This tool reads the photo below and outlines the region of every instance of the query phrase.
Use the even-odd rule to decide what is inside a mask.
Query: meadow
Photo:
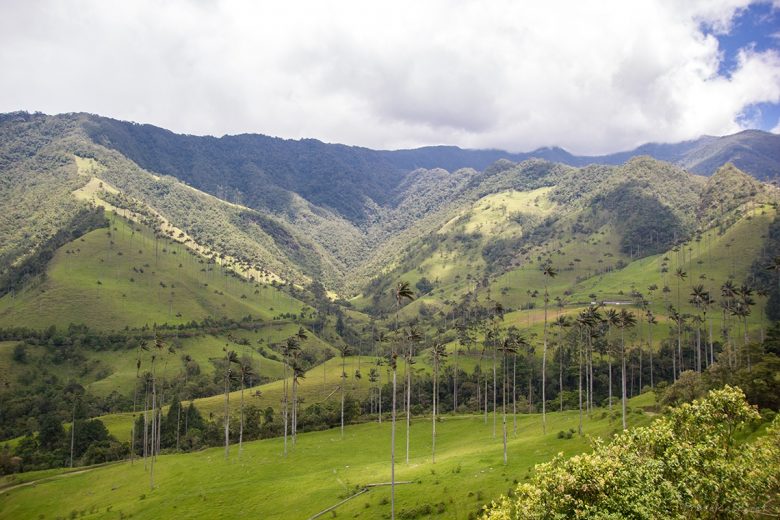
[[[225,519],[238,517],[273,518],[309,518],[370,484],[389,482],[390,423],[386,421],[348,426],[342,439],[338,429],[299,434],[297,443],[284,458],[279,437],[244,444],[241,454],[237,446],[232,446],[227,460],[223,448],[213,448],[190,454],[160,455],[154,467],[154,489],[150,490],[150,475],[142,460],[118,463],[65,475],[36,484],[0,490],[0,518],[176,518]],[[431,418],[419,417],[412,420],[410,463],[405,463],[405,425],[399,420],[396,441],[396,481],[412,481],[396,487],[396,513],[398,518],[474,518],[485,502],[511,489],[530,474],[534,465],[560,453],[568,455],[588,450],[593,437],[608,436],[618,428],[619,420],[610,421],[606,411],[595,409],[592,419],[585,419],[584,437],[559,438],[559,432],[577,431],[578,413],[573,411],[549,413],[547,435],[542,434],[540,415],[518,415],[516,435],[512,415],[508,417],[508,465],[502,465],[501,417],[497,436],[493,438],[492,419],[485,424],[481,415],[443,416],[437,425],[436,462],[431,461]],[[379,485],[340,506],[325,517],[378,518],[389,516],[390,487]],[[651,415],[638,408],[630,415],[632,425],[649,423]]]

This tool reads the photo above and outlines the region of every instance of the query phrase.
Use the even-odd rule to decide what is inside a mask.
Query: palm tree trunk
[[[477,374],[477,382],[476,386],[477,394],[477,412],[480,412],[479,411],[482,406],[481,387],[481,383],[479,374]]]
[[[411,346],[410,344],[408,358],[406,364],[406,464],[409,464],[410,438],[411,412],[410,408],[411,404],[411,367],[410,363],[411,359]]]
[[[746,313],[744,316],[744,349],[746,354],[747,362],[748,372],[752,372],[752,367],[750,354],[749,341],[749,336],[747,315]]]
[[[578,395],[579,417],[579,421],[578,432],[581,437],[582,434],[583,419],[582,392],[582,376],[583,364],[582,345],[580,341],[579,356],[578,385]]]
[[[133,414],[132,416],[133,420],[131,432],[131,443],[130,458],[131,466],[134,462],[135,456],[135,449],[136,427],[136,418],[137,398],[138,374],[136,377],[134,393],[133,408]]]
[[[541,394],[542,402],[542,414],[543,434],[546,434],[546,375],[547,353],[548,342],[547,341],[547,320],[548,294],[546,284],[545,285],[544,316],[543,341],[542,379],[542,390]],[[506,463],[506,455],[505,457],[505,465]]]
[[[147,470],[148,442],[148,427],[149,423],[148,418],[149,396],[148,393],[148,380],[145,376],[145,385],[144,408],[144,421],[143,444],[143,450],[144,469]]]
[[[643,363],[641,334],[638,334],[638,348],[639,356],[638,379],[638,393],[642,393],[642,381]]]
[[[157,448],[156,455],[160,456],[159,455],[161,450],[161,437],[162,415],[162,407],[163,399],[161,393],[161,398],[158,404],[157,432],[156,443]]]
[[[697,322],[697,328],[696,332],[697,342],[696,358],[697,368],[697,372],[701,373],[702,369],[701,354],[701,329]]]
[[[341,394],[341,410],[340,417],[341,415],[340,429],[341,437],[343,440],[344,434],[344,413],[345,391],[346,380],[345,363],[345,358],[343,355],[342,357]]]
[[[621,356],[622,374],[621,378],[622,396],[622,426],[624,430],[627,428],[626,421],[626,364],[625,357],[624,334],[624,330],[625,329],[621,328]]]
[[[512,383],[513,405],[513,433],[516,437],[517,433],[517,409],[516,405],[517,401],[516,396],[516,385],[517,381],[516,374],[516,353],[513,353],[513,379]]]
[[[397,393],[397,368],[393,365],[393,374],[392,385],[393,389],[392,396],[392,414],[391,437],[391,519],[395,519],[395,456],[396,418],[396,413],[397,405],[396,401]],[[395,364],[395,360],[391,361]]]
[[[484,422],[487,426],[488,410],[488,392],[487,377],[485,377],[484,382],[484,393],[483,391],[484,397]]]
[[[436,430],[436,401],[437,391],[438,369],[438,361],[434,359],[434,376],[433,385],[432,408],[432,463],[435,463],[435,452]]]
[[[709,365],[712,365],[714,362],[714,358],[713,335],[713,331],[712,316],[710,316],[709,321],[709,332],[708,336],[709,348]]]
[[[506,408],[507,386],[507,378],[506,355],[506,351],[503,352],[503,378],[502,401],[502,408],[503,422],[502,426],[503,436],[503,451],[504,465],[506,465],[508,460],[507,457],[507,419]]]
[[[562,343],[559,346],[559,391],[560,411],[563,412],[563,358]]]
[[[493,438],[497,437],[496,436],[497,416],[497,371],[496,367],[497,359],[496,361],[497,353],[497,345],[494,345],[493,354],[493,419]]]
[[[589,398],[589,417],[593,410],[594,401],[593,390],[593,350],[592,339],[589,340],[588,356],[589,386],[589,390],[588,394]]]
[[[674,347],[672,347],[672,360],[673,378],[673,382],[676,382],[677,376],[676,360],[677,356],[676,352],[674,351]],[[678,347],[681,341],[680,334],[680,329],[679,320],[678,323]]]
[[[154,360],[152,360],[152,422],[151,429],[152,433],[151,438],[151,447],[150,470],[150,489],[154,490],[154,467],[156,456],[155,449],[156,445],[155,440],[157,419],[156,386],[154,364]]]
[[[610,353],[608,351],[607,356],[608,360],[609,384],[608,398],[609,400],[609,421],[612,422],[612,413],[613,405],[612,407],[613,387],[613,372],[612,361]]]
[[[652,327],[651,323],[648,331],[649,337],[649,352],[650,360],[649,358],[650,366],[650,382],[651,390],[655,389],[654,388],[654,374],[653,351],[653,346]]]
[[[453,376],[453,413],[457,413],[458,403],[458,387],[457,383],[458,369],[458,352],[459,350],[456,346],[455,351],[454,369]]]
[[[242,452],[243,446],[243,437],[244,415],[244,383],[243,372],[241,375],[240,408],[240,413],[239,436],[239,451],[238,456],[240,460]]]
[[[225,448],[225,459],[227,460],[229,456],[229,390],[230,386],[229,381],[229,360],[228,362],[228,368],[226,368],[225,382],[224,419],[224,426]],[[285,443],[285,452],[286,450],[286,441]],[[286,440],[286,434],[285,436],[285,442]]]
[[[287,367],[287,358],[283,362],[283,397],[282,402],[283,408],[282,412],[283,422],[283,434],[284,438],[283,449],[283,454],[286,458],[288,451],[287,443],[288,431],[288,396]]]

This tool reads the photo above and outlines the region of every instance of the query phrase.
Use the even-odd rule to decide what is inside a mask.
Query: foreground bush
[[[637,519],[718,519],[775,516],[780,512],[780,419],[776,418],[762,438],[752,443],[737,443],[740,425],[759,419],[757,411],[749,405],[741,389],[728,387],[712,391],[703,400],[679,406],[650,426],[638,428],[620,434],[607,444],[597,441],[593,453],[565,459],[560,455],[548,463],[539,465],[531,482],[519,484],[514,497],[502,497],[485,509],[484,520],[581,518],[608,519],[632,518]]]

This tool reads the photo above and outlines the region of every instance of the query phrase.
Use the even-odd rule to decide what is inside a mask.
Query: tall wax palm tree
[[[648,326],[648,333],[649,337],[648,346],[649,353],[650,373],[650,383],[651,389],[654,389],[654,373],[653,350],[653,338],[652,329],[653,325],[658,323],[652,311],[648,308],[646,311],[646,319]]]
[[[341,425],[340,427],[341,435],[342,440],[344,436],[344,415],[345,395],[345,391],[347,376],[345,366],[345,361],[350,352],[350,347],[346,344],[342,344],[339,348],[339,353],[342,361],[341,382],[340,388],[341,398]]]
[[[516,334],[507,334],[507,336],[500,341],[500,348],[502,352],[503,379],[502,390],[502,417],[503,455],[504,465],[508,464],[507,447],[507,415],[506,411],[507,389],[507,354],[516,354],[518,346],[518,339]]]
[[[670,304],[668,310],[668,317],[677,325],[677,340],[678,350],[681,356],[681,333],[685,318],[674,306]],[[672,348],[672,361],[673,381],[676,382],[677,376],[677,354],[674,348]],[[682,367],[680,367],[680,371],[682,371]],[[680,358],[680,364],[681,362],[681,357]]]
[[[302,363],[300,358],[301,354],[301,348],[302,344],[308,337],[306,330],[300,326],[294,337],[296,341],[297,348],[292,353],[295,366],[291,366],[292,375],[293,379],[292,384],[293,399],[292,420],[292,442],[294,446],[297,439],[298,400],[297,389],[299,382],[305,372],[302,367]]]
[[[240,383],[240,415],[239,438],[239,458],[241,457],[243,446],[244,409],[244,390],[246,382],[249,381],[254,374],[253,369],[250,362],[240,361],[238,364],[238,368]]]
[[[292,415],[292,443],[294,447],[297,440],[298,412],[299,404],[298,393],[298,389],[300,385],[300,380],[305,378],[305,370],[301,358],[302,352],[299,350],[294,353],[291,364],[292,380],[292,398],[293,402]]]
[[[75,384],[69,387],[72,401],[72,420],[71,425],[70,458],[69,467],[73,468],[76,426],[76,414],[77,406],[83,394],[83,388],[79,384]]]
[[[743,323],[743,332],[744,336],[743,348],[746,358],[748,371],[752,370],[750,354],[748,345],[749,343],[748,317],[751,313],[751,307],[756,303],[753,297],[753,290],[744,283],[738,290],[736,304],[733,313],[737,317],[742,319]]]
[[[552,324],[553,327],[557,327],[561,332],[564,337],[559,340],[558,345],[559,369],[559,389],[560,411],[563,411],[563,374],[564,358],[565,330],[572,326],[572,321],[567,315],[559,315]]]
[[[622,424],[624,431],[627,427],[626,418],[626,406],[627,402],[626,387],[626,367],[625,344],[625,329],[630,328],[636,325],[636,318],[634,314],[621,308],[619,326],[621,333],[621,355],[622,375],[621,379],[622,393]]]
[[[675,272],[674,275],[677,280],[677,307],[682,314],[681,302],[680,287],[681,282],[687,278],[687,272],[680,267],[678,267]],[[679,361],[679,370],[683,371],[682,362],[682,350],[681,345],[682,325],[682,321],[678,321],[678,349],[677,353]],[[676,372],[674,375],[674,381],[676,381]]]
[[[165,346],[155,330],[155,336],[153,345],[154,349],[151,362],[152,374],[152,428],[151,444],[150,475],[150,489],[154,490],[154,465],[156,458],[156,450],[157,444],[156,439],[158,435],[157,430],[158,420],[156,396],[156,385],[155,362],[156,357],[162,352]]]
[[[489,342],[493,352],[493,437],[496,438],[497,418],[497,355],[500,345],[500,336],[498,320],[503,320],[504,314],[502,303],[496,302],[491,312],[491,327],[488,335],[486,335],[486,341],[489,337]]]
[[[382,420],[382,394],[381,373],[381,369],[377,368],[378,376],[378,423],[381,424]],[[379,344],[380,345],[388,340],[387,335],[383,331],[379,331],[374,337],[375,344]],[[376,365],[379,368],[382,364],[382,357],[377,354]]]
[[[236,352],[232,350],[228,350],[227,346],[223,348],[225,355],[225,363],[224,386],[225,393],[224,408],[224,424],[225,446],[225,459],[228,459],[229,455],[229,422],[230,418],[229,411],[229,397],[231,382],[235,377],[232,368],[232,364],[237,364],[239,360]]]
[[[578,364],[579,368],[578,373],[578,397],[579,419],[578,433],[582,436],[583,412],[582,394],[583,348],[583,337],[585,334],[589,343],[592,329],[595,327],[596,323],[594,306],[591,305],[579,313],[576,319],[576,323],[579,329],[579,333]]]
[[[690,295],[691,297],[689,301],[701,314],[697,316],[696,322],[697,350],[696,355],[697,371],[702,372],[701,337],[701,329],[700,325],[705,322],[706,310],[705,310],[709,300],[709,293],[704,289],[703,285],[700,284],[693,287]]]
[[[392,389],[393,393],[392,397],[391,434],[391,519],[395,520],[395,438],[396,428],[397,398],[397,356],[396,343],[394,342],[390,360],[392,372]],[[402,281],[397,283],[394,289],[394,295],[396,303],[396,312],[395,327],[397,333],[399,329],[398,321],[400,308],[403,300],[414,300],[414,295],[406,281]]]
[[[583,358],[582,354],[583,346],[583,337],[589,325],[589,318],[587,313],[584,309],[578,315],[575,321],[577,326],[579,339],[577,353],[578,351],[578,399],[579,421],[578,431],[579,435],[582,435],[583,414],[582,401],[582,368]]]
[[[406,393],[405,391],[406,401],[406,463],[409,464],[410,444],[411,414],[411,374],[412,368],[415,363],[414,358],[414,345],[422,340],[422,335],[416,327],[410,326],[404,333],[404,340],[407,346],[407,351],[405,356],[406,378]]]
[[[708,329],[709,360],[708,365],[712,365],[714,361],[713,328],[712,315],[709,316],[709,320],[707,320],[707,315],[709,308],[713,306],[715,302],[710,293],[706,291],[705,297],[702,303],[702,309],[705,321],[707,321]]]
[[[439,368],[447,356],[446,346],[441,343],[435,343],[431,350],[431,356],[433,363],[434,374],[433,375],[433,386],[432,409],[432,462],[435,463],[436,426],[436,421],[438,398],[438,386]]]
[[[542,266],[542,273],[544,277],[545,284],[544,291],[544,317],[543,340],[542,378],[542,413],[543,433],[546,434],[546,372],[547,350],[547,312],[549,300],[548,281],[558,275],[556,270],[549,263]]]
[[[609,376],[608,375],[609,388],[608,392],[610,421],[612,421],[613,381],[612,356],[609,332],[612,327],[619,327],[621,318],[619,313],[613,308],[609,308],[605,313],[605,323],[607,327],[607,352]]]
[[[379,370],[375,367],[371,367],[369,370],[368,380],[370,384],[370,413],[374,413],[377,408],[377,383],[379,379]]]
[[[473,339],[471,329],[464,316],[462,323],[458,327],[458,341],[460,345],[466,347],[469,352],[471,350],[471,346],[474,342],[474,337]],[[458,385],[459,355],[461,351],[460,347],[456,347],[455,351],[453,375],[453,412],[456,412],[458,407]]]
[[[145,340],[141,340],[137,347],[136,374],[136,380],[134,389],[133,410],[133,421],[131,437],[131,448],[130,455],[131,465],[134,461],[135,456],[136,420],[136,411],[137,403],[138,385],[140,373],[141,361],[141,350],[148,350],[147,344]]]
[[[729,279],[721,285],[721,305],[723,317],[723,332],[725,343],[727,346],[729,364],[730,368],[734,368],[735,362],[732,356],[734,356],[734,350],[732,345],[728,317],[731,313],[730,311],[734,308],[737,289],[732,279]]]
[[[639,393],[641,393],[643,386],[643,375],[644,371],[643,360],[643,349],[642,347],[643,343],[642,338],[640,333],[638,342],[639,362],[638,374],[639,384],[638,382]],[[643,312],[640,314],[640,318],[645,316],[645,312],[649,307],[649,302],[640,295],[639,303],[640,307]]]
[[[287,377],[287,371],[291,364],[291,359],[293,355],[299,348],[299,342],[294,334],[286,340],[283,346],[283,369],[284,373],[283,384],[283,397],[282,402],[283,408],[282,413],[284,426],[283,427],[284,444],[283,445],[283,456],[287,455],[287,448],[289,421],[289,399],[288,401],[289,387]]]

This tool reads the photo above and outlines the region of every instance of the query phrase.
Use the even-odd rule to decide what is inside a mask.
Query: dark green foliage
[[[645,190],[636,182],[626,182],[605,195],[593,197],[592,204],[601,209],[612,212],[613,218],[621,237],[620,247],[623,253],[635,256],[644,256],[666,250],[687,235],[687,231],[680,220],[671,209],[660,202],[657,197]]]
[[[420,294],[426,294],[430,292],[434,289],[434,285],[427,277],[422,277],[416,282],[415,287]]]
[[[13,361],[22,364],[26,364],[28,360],[27,355],[27,351],[25,343],[20,343],[14,346],[12,357]]]
[[[761,253],[751,266],[750,277],[751,286],[767,292],[769,296],[765,309],[767,318],[774,322],[780,321],[780,265],[776,261],[780,256],[780,218],[776,218],[769,226]]]
[[[65,439],[65,432],[60,421],[55,415],[47,414],[42,417],[39,422],[39,427],[37,440],[41,448],[48,451],[53,451],[64,447]]]

